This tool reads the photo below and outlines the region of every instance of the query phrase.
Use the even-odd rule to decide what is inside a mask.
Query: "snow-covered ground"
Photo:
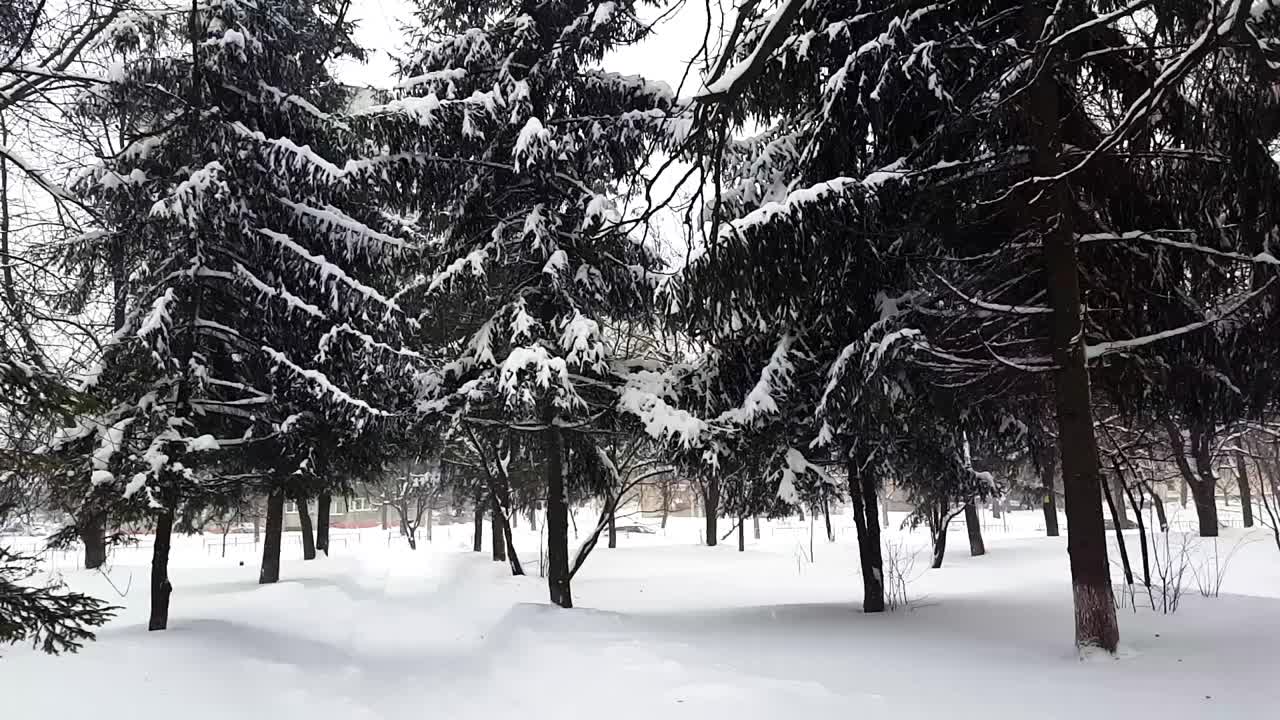
[[[56,714],[125,720],[231,718],[385,719],[694,718],[891,717],[897,719],[1090,717],[1092,712],[1143,718],[1266,718],[1280,711],[1280,554],[1264,530],[1230,531],[1216,543],[1220,558],[1233,551],[1219,598],[1202,598],[1192,578],[1177,614],[1121,609],[1122,656],[1081,662],[1073,648],[1066,538],[1040,538],[1038,513],[1015,513],[1008,522],[987,518],[987,556],[970,558],[962,523],[956,524],[945,567],[930,571],[926,551],[916,559],[909,609],[873,616],[859,613],[860,585],[849,519],[840,517],[836,544],[817,534],[809,560],[809,523],[764,523],[762,537],[740,554],[732,537],[717,549],[698,546],[701,519],[674,519],[664,535],[621,535],[618,549],[598,548],[573,584],[577,610],[550,608],[538,570],[538,536],[520,527],[519,541],[530,577],[515,578],[485,555],[469,553],[470,525],[437,527],[435,541],[414,552],[378,530],[339,534],[333,557],[303,563],[296,545],[287,544],[281,584],[259,587],[254,546],[231,546],[223,559],[216,537],[181,539],[175,548],[173,609],[168,632],[147,633],[147,549],[121,550],[108,574],[66,571],[67,582],[125,606],[118,618],[78,655],[50,659],[26,648],[5,648],[0,663],[0,717],[23,720]],[[891,532],[891,543],[919,550],[928,540],[923,534]],[[1197,558],[1213,556],[1214,543],[1195,539]],[[1128,544],[1136,565],[1139,551],[1134,535]]]

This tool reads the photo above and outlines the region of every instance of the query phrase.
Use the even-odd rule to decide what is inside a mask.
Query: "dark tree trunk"
[[[1145,521],[1142,514],[1142,508],[1137,499],[1140,495],[1134,493],[1131,488],[1126,487],[1125,492],[1135,515],[1139,533],[1144,585],[1149,588],[1151,587],[1151,579],[1148,543],[1146,533]]]
[[[1125,486],[1123,477],[1117,472],[1110,477],[1110,496],[1116,508],[1116,517],[1113,518],[1113,522],[1117,523],[1120,529],[1131,529],[1136,526],[1127,516],[1125,509]]]
[[[502,537],[505,544],[507,558],[513,576],[524,576],[524,571],[513,542],[510,523],[505,522],[505,515],[503,515],[504,520],[501,524]]]
[[[1152,500],[1161,532],[1167,532],[1169,528],[1168,523],[1165,506],[1165,500],[1163,496],[1158,496],[1153,487],[1148,485],[1148,491]]]
[[[96,569],[105,564],[107,551],[104,516],[90,512],[79,525],[79,535],[84,547],[84,569]]]
[[[753,530],[754,540],[761,540],[761,534],[759,520],[758,516],[753,516]]]
[[[822,510],[824,515],[825,527],[826,532],[829,542],[834,542],[835,540],[834,531],[831,522],[829,507],[829,499],[824,495],[821,499]]]
[[[944,561],[947,541],[947,525],[950,523],[944,523],[939,527],[931,528],[932,532],[932,561],[931,568],[938,569],[942,567]]]
[[[985,554],[985,544],[981,533],[980,518],[975,503],[970,501],[965,504],[964,513],[967,532],[971,554],[971,556],[980,556]]]
[[[426,519],[426,538],[429,543],[433,542],[433,509],[429,503],[425,513]],[[431,502],[433,505],[434,501],[434,497]]]
[[[1059,524],[1056,503],[1055,480],[1057,457],[1052,445],[1047,445],[1040,454],[1040,463],[1041,483],[1043,495],[1043,508],[1047,537],[1059,537]]]
[[[548,567],[548,581],[550,602],[563,608],[573,607],[570,583],[568,547],[569,510],[563,473],[563,455],[564,451],[562,430],[554,424],[554,413],[548,413],[545,432],[546,448],[547,515],[546,520]]]
[[[383,504],[381,508],[380,518],[382,531],[386,531],[389,529],[388,508],[386,504]]]
[[[1216,537],[1219,533],[1219,524],[1216,503],[1216,489],[1217,481],[1212,465],[1211,449],[1212,432],[1193,427],[1191,433],[1191,444],[1198,482],[1191,483],[1191,490],[1196,509],[1201,537]]]
[[[616,506],[611,508],[609,513],[607,530],[608,534],[607,543],[608,548],[617,548],[616,519]]]
[[[1105,500],[1113,522],[1113,527],[1121,560],[1126,586],[1134,585],[1132,570],[1123,533],[1123,522],[1119,514],[1123,507],[1118,508],[1116,500],[1111,493],[1104,491]]]
[[[1054,403],[1069,536],[1068,548],[1072,578],[1075,615],[1075,637],[1077,646],[1095,646],[1114,652],[1120,639],[1111,585],[1101,502],[1101,471],[1092,415],[1089,378],[1082,325],[1082,304],[1072,218],[1076,204],[1064,180],[1031,188],[1030,206],[1041,232],[1049,302],[1053,311],[1049,329],[1056,368],[1053,373]],[[1025,100],[1032,172],[1037,177],[1055,177],[1062,171],[1059,156],[1060,117],[1058,87],[1051,66],[1042,69],[1032,82]],[[1029,0],[1024,4],[1028,45],[1040,44],[1048,11],[1040,2]]]
[[[318,497],[318,502],[316,528],[316,549],[323,552],[328,557],[330,548],[329,538],[331,505],[332,497],[330,492],[321,492]]]
[[[274,583],[278,581],[280,576],[280,566],[283,526],[284,504],[285,500],[283,492],[277,491],[268,495],[262,562],[260,572],[260,584]]]
[[[148,630],[152,631],[163,630],[167,628],[172,587],[168,573],[169,559],[174,518],[174,511],[166,509],[159,515],[156,526],[151,573],[151,604]]]
[[[707,479],[704,501],[706,544],[708,546],[716,546],[718,541],[717,527],[718,523],[719,499],[720,488],[718,478]]]
[[[316,556],[316,549],[311,519],[306,498],[299,496],[295,501],[297,505],[304,560],[313,560]]]
[[[882,488],[877,491],[877,498],[879,509],[880,526],[884,529],[888,529],[890,524],[888,506],[888,498],[885,490]]]
[[[990,508],[993,518],[997,519],[1001,518],[1001,501],[997,498],[993,498],[990,504]],[[966,510],[966,520],[968,517],[966,508]]]
[[[1238,490],[1242,509],[1242,523],[1245,528],[1251,528],[1254,523],[1252,503],[1252,497],[1250,481],[1243,453],[1237,453],[1235,459]]]
[[[484,513],[484,495],[481,489],[478,488],[473,499],[474,504],[473,521],[473,552],[482,552]]]
[[[738,524],[737,532],[738,540],[738,548],[739,552],[745,552],[745,518],[740,518]]]
[[[492,557],[492,562],[506,562],[506,543],[502,522],[505,518],[496,495],[490,494],[490,526]]]
[[[261,521],[259,509],[259,502],[256,497],[253,501],[252,509],[253,525],[253,534],[255,549],[261,540]]]
[[[846,465],[849,488],[849,493],[858,545],[861,573],[864,590],[863,610],[867,613],[883,612],[885,608],[882,552],[880,538],[880,528],[877,522],[877,484],[873,478],[863,477],[860,472],[860,463],[856,457],[850,456]]]
[[[669,515],[672,490],[672,481],[668,479],[663,482],[661,489],[662,511],[660,528],[665,529],[667,525]]]
[[[1180,477],[1179,490],[1179,500],[1180,506],[1184,509],[1186,508],[1188,499],[1188,484],[1187,477],[1185,474]]]

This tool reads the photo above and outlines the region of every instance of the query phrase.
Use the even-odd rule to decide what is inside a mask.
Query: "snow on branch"
[[[704,88],[695,96],[695,100],[705,103],[717,103],[729,100],[741,93],[750,82],[761,73],[770,56],[780,47],[786,37],[788,27],[808,0],[787,0],[772,15],[755,48],[743,59],[717,77],[710,78]],[[737,49],[731,46],[724,49],[724,53],[733,53]]]
[[[1105,242],[1121,242],[1138,241],[1212,255],[1241,262],[1280,266],[1280,260],[1269,253],[1262,252],[1252,256],[1233,252],[1220,250],[1190,242],[1178,241],[1154,235],[1144,231],[1131,231],[1117,234],[1111,233],[1098,233],[1078,235],[1078,243]]]
[[[295,374],[311,381],[318,387],[322,394],[327,394],[341,402],[361,409],[373,415],[388,417],[391,413],[375,408],[363,400],[352,396],[332,383],[325,374],[313,369],[302,368],[291,361],[285,354],[264,344],[260,349],[280,366],[287,368]]]
[[[1217,312],[1208,313],[1206,319],[1179,327],[1131,339],[1103,342],[1086,346],[1086,357],[1091,360],[1109,355],[1128,351],[1157,342],[1189,333],[1211,326],[1227,318],[1271,286],[1274,278],[1256,290],[1246,294],[1238,301]]]
[[[308,217],[317,224],[330,230],[339,229],[349,238],[368,239],[376,240],[384,244],[399,248],[409,248],[410,244],[401,239],[376,230],[347,215],[335,207],[328,205],[322,208],[317,208],[301,203],[294,202],[279,196],[278,201],[290,208],[300,216]]]
[[[667,402],[674,380],[669,374],[650,370],[639,370],[627,374],[617,405],[618,410],[636,417],[650,437],[661,440],[670,438],[679,440],[684,447],[696,446],[707,429],[707,423],[684,410],[674,407]]]
[[[780,340],[756,383],[746,396],[742,405],[723,412],[716,419],[720,421],[741,425],[753,425],[763,416],[778,413],[778,406],[774,396],[789,385],[794,367],[789,358],[790,350],[796,339],[793,334],[786,334]]]
[[[399,305],[374,288],[368,286],[353,278],[338,266],[328,260],[322,255],[311,253],[287,235],[264,228],[258,228],[259,233],[279,244],[318,268],[321,276],[321,280],[332,277],[356,292],[371,300],[375,301],[393,311],[400,311]]]

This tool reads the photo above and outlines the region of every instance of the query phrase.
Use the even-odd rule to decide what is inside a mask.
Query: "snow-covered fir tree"
[[[635,2],[570,1],[465,3],[466,13],[450,4],[423,3],[420,13],[424,28],[404,68],[395,99],[365,110],[357,126],[372,128],[383,141],[383,153],[362,161],[362,172],[381,180],[404,210],[418,212],[434,241],[418,282],[401,291],[407,302],[422,303],[421,333],[448,356],[435,381],[436,398],[423,409],[450,413],[455,422],[477,427],[500,426],[511,432],[540,435],[545,457],[550,591],[553,603],[571,606],[567,532],[566,472],[596,463],[586,432],[603,416],[616,411],[618,381],[604,337],[610,323],[648,315],[657,260],[645,246],[624,203],[652,146],[672,142],[682,124],[669,117],[676,101],[669,86],[599,69],[600,60],[610,49],[639,40],[648,29],[635,18]]]
[[[410,223],[386,211],[349,171],[346,162],[366,142],[341,117],[348,95],[324,69],[332,57],[352,50],[344,3],[305,0],[265,3],[242,0],[214,0],[120,19],[110,36],[119,55],[105,87],[86,100],[85,112],[123,118],[128,141],[124,151],[93,168],[78,185],[98,209],[102,230],[82,239],[78,254],[107,253],[118,243],[129,260],[131,290],[124,324],[107,345],[100,372],[88,384],[109,409],[84,420],[63,439],[64,446],[88,449],[73,475],[155,519],[157,531],[152,577],[152,630],[166,627],[168,603],[167,552],[176,513],[219,498],[262,491],[276,503],[320,491],[329,481],[316,453],[324,435],[351,435],[392,415],[394,402],[411,403],[415,390],[414,353],[403,346],[411,324],[394,296],[397,270],[419,249]]]

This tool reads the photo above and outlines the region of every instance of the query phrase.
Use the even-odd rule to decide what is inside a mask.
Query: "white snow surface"
[[[172,614],[167,632],[146,632],[148,536],[135,548],[116,551],[105,574],[74,570],[74,553],[49,556],[71,586],[124,606],[120,615],[77,655],[52,659],[25,647],[4,647],[0,678],[5,718],[34,718],[56,713],[99,718],[218,720],[233,717],[291,720],[441,717],[456,720],[759,718],[883,717],[898,720],[1125,717],[1171,719],[1272,717],[1276,707],[1276,650],[1280,645],[1280,554],[1264,531],[1228,530],[1218,542],[1222,554],[1245,538],[1232,560],[1220,598],[1202,598],[1192,584],[1176,615],[1121,608],[1122,653],[1081,660],[1071,643],[1071,598],[1065,538],[1042,538],[1039,512],[1019,512],[998,521],[984,513],[988,554],[969,558],[962,523],[954,524],[945,567],[929,571],[925,552],[916,557],[909,608],[873,616],[858,612],[861,593],[851,519],[838,513],[835,544],[806,520],[762,521],[762,536],[739,554],[732,539],[713,549],[698,545],[702,518],[673,518],[664,531],[653,517],[627,519],[654,527],[653,535],[620,533],[617,550],[599,545],[573,583],[576,610],[552,608],[538,570],[539,537],[521,520],[516,541],[531,576],[516,579],[487,553],[470,553],[470,524],[436,524],[434,540],[411,552],[393,530],[333,530],[333,556],[303,563],[296,533],[286,535],[281,583],[259,587],[257,550],[249,533],[232,534],[223,558],[218,534],[177,539],[174,549]],[[901,533],[896,513],[887,540],[917,551],[928,541],[922,533]],[[582,509],[577,527],[592,527],[594,512]],[[1212,555],[1212,546],[1197,539],[1199,556]]]

